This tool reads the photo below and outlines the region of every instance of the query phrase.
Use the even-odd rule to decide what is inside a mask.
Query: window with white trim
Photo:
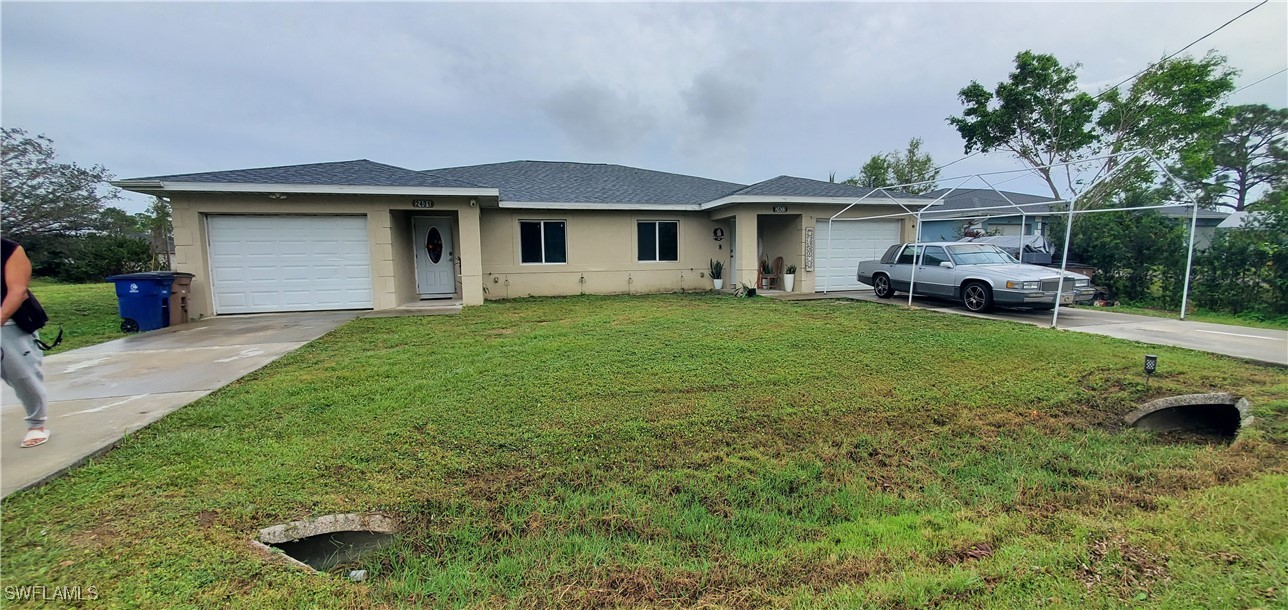
[[[520,220],[519,224],[521,259],[521,263],[543,264],[556,263],[567,263],[566,230],[566,222],[562,220]]]
[[[637,221],[637,261],[642,262],[678,262],[678,221]]]

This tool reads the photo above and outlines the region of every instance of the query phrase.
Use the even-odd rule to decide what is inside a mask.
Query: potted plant
[[[794,278],[797,267],[793,264],[786,267],[784,275],[784,287],[787,292],[792,292],[794,288]]]
[[[762,276],[760,289],[768,290],[770,281],[769,276],[773,275],[773,268],[768,260],[762,260],[761,264]]]
[[[713,281],[715,290],[722,290],[724,282],[723,277],[723,262],[721,261],[710,260],[709,269],[711,277]]]

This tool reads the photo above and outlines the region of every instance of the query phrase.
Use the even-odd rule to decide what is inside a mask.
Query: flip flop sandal
[[[24,438],[20,446],[22,448],[32,448],[44,444],[49,439],[50,435],[48,430],[29,429]]]

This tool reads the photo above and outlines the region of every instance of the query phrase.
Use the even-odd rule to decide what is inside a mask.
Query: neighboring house
[[[361,160],[116,180],[117,188],[170,198],[176,246],[173,269],[194,274],[189,308],[191,315],[339,309],[390,309],[434,298],[473,306],[489,299],[542,295],[637,293],[709,289],[708,262],[725,260],[728,285],[755,283],[760,261],[781,258],[797,267],[796,291],[859,289],[854,273],[859,260],[877,258],[889,246],[915,237],[914,220],[888,217],[927,205],[929,199],[905,194],[866,198],[868,188],[783,176],[749,186],[690,176],[605,164],[523,161],[419,171]],[[863,222],[843,220],[871,216],[888,216]]]
[[[1204,250],[1209,247],[1218,227],[1231,215],[1225,212],[1204,209],[1200,208],[1195,219],[1195,233],[1194,244],[1195,250]],[[1165,217],[1184,224],[1184,229],[1188,232],[1193,209],[1188,207],[1172,207],[1162,208],[1158,211]]]
[[[973,229],[983,234],[1004,236],[1039,235],[1063,244],[1063,237],[1046,234],[1053,218],[1061,213],[1065,202],[1051,197],[988,189],[940,189],[924,195],[941,200],[941,205],[935,206],[923,215],[921,239],[925,241],[951,241],[959,239],[966,230]],[[1218,224],[1229,215],[1223,212],[1200,209],[1198,213],[1195,247],[1200,250],[1208,247]],[[1157,210],[1165,217],[1188,223],[1191,213],[1190,207],[1164,207]]]
[[[940,204],[922,217],[921,241],[954,241],[960,238],[967,229],[975,229],[985,234],[1006,235],[1046,235],[1050,217],[1058,213],[1059,207],[1063,202],[1052,197],[989,189],[938,189],[923,196],[942,200]]]
[[[1240,211],[1235,211],[1230,214],[1215,227],[1218,229],[1237,229],[1242,228],[1252,219],[1256,217],[1256,212]]]

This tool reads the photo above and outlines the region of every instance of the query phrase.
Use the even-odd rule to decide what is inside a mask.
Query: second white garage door
[[[856,278],[857,265],[859,261],[877,259],[892,245],[900,242],[900,220],[843,221],[832,221],[831,226],[831,248],[829,253],[829,238],[828,221],[816,222],[815,254],[816,264],[815,287],[817,292],[870,288],[865,284],[859,283]]]
[[[219,216],[207,217],[211,273],[215,310],[218,314],[351,309],[367,309],[373,306],[369,243],[366,216]]]

